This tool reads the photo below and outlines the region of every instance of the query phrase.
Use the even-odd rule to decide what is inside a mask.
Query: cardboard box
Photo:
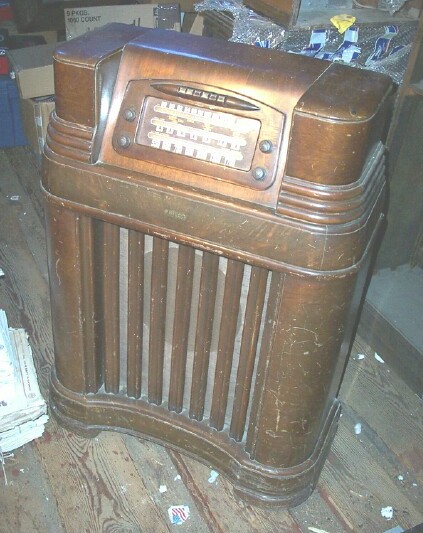
[[[22,99],[27,99],[54,94],[53,55],[56,44],[47,44],[9,51],[8,55],[13,75],[16,78]]]
[[[46,43],[52,43],[57,42],[58,38],[58,34],[57,30],[46,31],[32,32],[25,32],[23,33],[19,32],[15,21],[11,20],[12,21],[0,21],[0,30],[6,30],[10,36],[18,35],[23,36],[23,35],[28,36],[42,35],[44,38]]]
[[[11,34],[6,30],[0,27],[0,34],[1,46],[9,50],[29,47],[31,46],[35,46],[47,43],[43,35],[31,34]]]
[[[204,25],[204,19],[201,14],[191,13],[185,13],[183,17],[182,32],[188,33],[201,36],[203,35]]]
[[[152,28],[156,28],[171,29],[177,31],[181,31],[179,3],[172,4],[123,5],[65,9],[65,18],[66,36],[67,40],[74,38],[87,32],[111,22],[117,22]]]
[[[43,152],[49,119],[51,113],[55,107],[54,96],[31,99],[21,100],[21,114],[24,132],[28,142],[34,152],[37,156],[41,156]]]
[[[41,36],[47,44],[52,44],[56,43],[58,39],[58,35],[57,31],[47,31],[31,33],[25,33],[23,34],[16,31],[17,32],[9,32],[13,42],[13,38],[27,38]]]

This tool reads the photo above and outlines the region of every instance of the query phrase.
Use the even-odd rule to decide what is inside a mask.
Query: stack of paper
[[[32,440],[41,436],[44,430],[44,426],[48,419],[46,403],[42,397],[38,386],[36,373],[32,357],[32,352],[24,329],[9,329],[5,312],[0,309],[0,454],[13,450]]]

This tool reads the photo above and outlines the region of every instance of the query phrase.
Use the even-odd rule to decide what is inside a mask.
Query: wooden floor
[[[378,362],[369,346],[357,339],[348,366],[341,393],[343,410],[340,426],[316,490],[306,503],[289,511],[259,509],[239,502],[232,495],[230,484],[220,475],[214,483],[209,483],[210,469],[186,457],[153,444],[122,434],[105,432],[90,441],[60,428],[52,418],[42,438],[15,451],[14,456],[6,459],[0,481],[0,532],[31,533],[87,533],[102,532],[125,533],[181,531],[196,533],[209,532],[350,532],[381,533],[397,526],[407,529],[423,522],[423,423],[422,402],[384,363]],[[27,147],[0,151],[0,266],[6,274],[0,281],[0,307],[6,310],[11,326],[25,328],[29,336],[43,394],[48,397],[48,379],[53,357],[42,203],[36,160]],[[167,511],[170,505],[188,504],[191,516],[182,526],[171,526]],[[389,506],[394,508],[393,519],[387,520],[381,514],[381,509]],[[355,424],[361,424],[361,433],[355,434]],[[160,485],[168,487],[166,492],[159,492]]]

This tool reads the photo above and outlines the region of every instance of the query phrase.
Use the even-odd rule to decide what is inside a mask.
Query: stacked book
[[[40,392],[30,346],[25,331],[21,329],[13,329],[8,327],[7,318],[4,311],[0,309],[0,456],[25,444],[42,435],[48,418],[46,404]]]

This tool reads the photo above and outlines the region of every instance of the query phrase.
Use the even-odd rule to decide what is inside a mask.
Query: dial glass
[[[146,97],[135,140],[137,144],[196,159],[245,171],[250,170],[260,130],[261,124],[259,120],[240,116],[226,112],[210,110],[202,107],[178,103],[154,97]]]

